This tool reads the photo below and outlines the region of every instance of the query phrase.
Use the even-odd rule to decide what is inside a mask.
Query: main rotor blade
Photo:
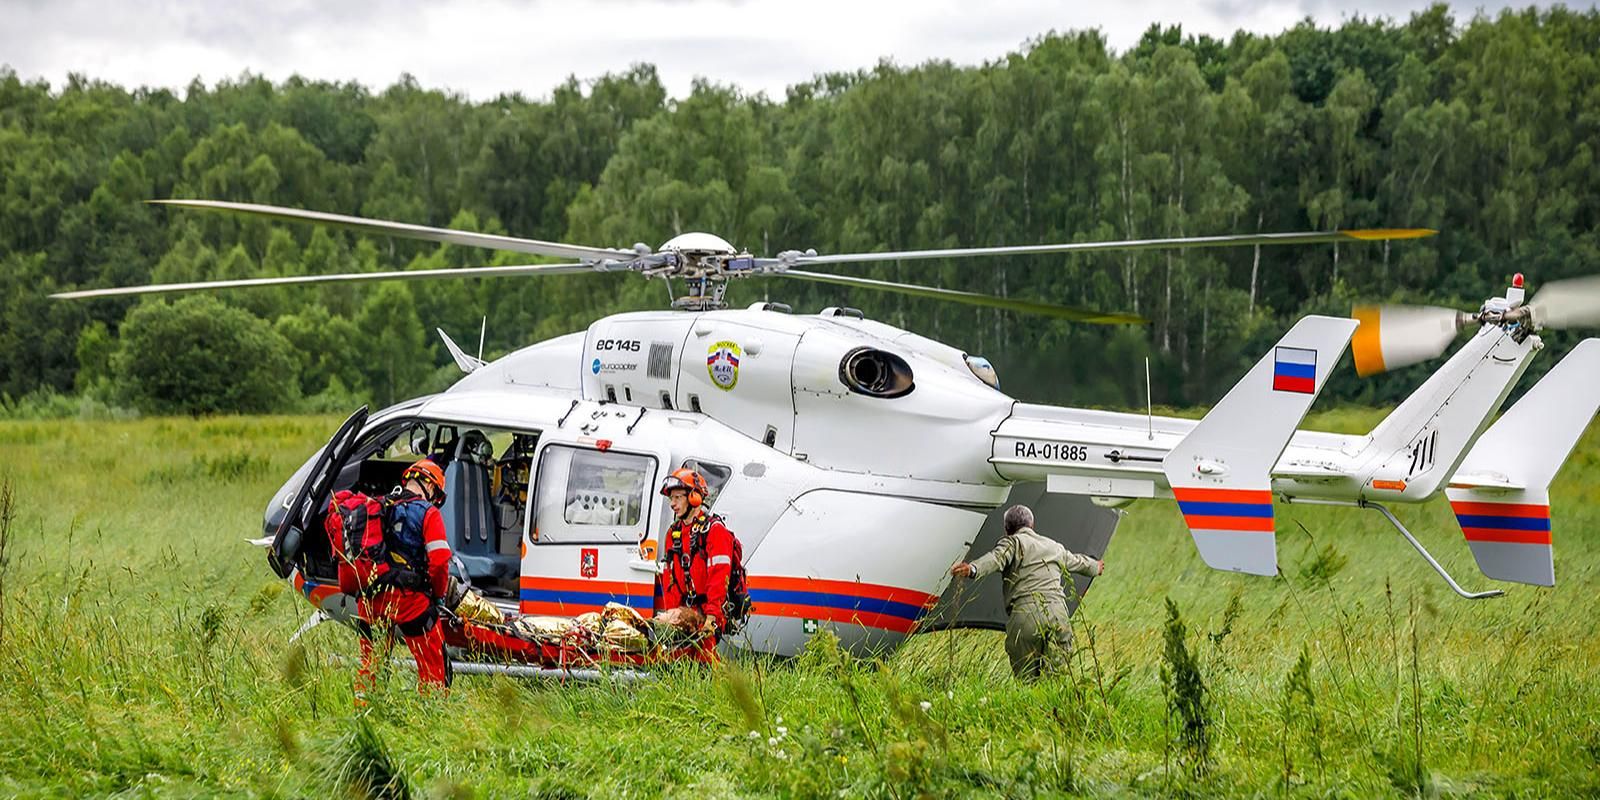
[[[181,292],[234,288],[325,283],[341,283],[390,280],[416,280],[434,278],[485,278],[534,275],[555,275],[598,272],[594,266],[586,264],[555,264],[551,265],[528,265],[330,274],[162,284],[71,291],[49,295],[56,299],[74,299]]]
[[[146,201],[154,204],[201,210],[229,212],[280,220],[334,226],[368,233],[483,248],[589,261],[631,261],[640,255],[630,250],[618,250],[463,231],[267,205],[205,200],[168,199]]]
[[[1042,315],[1082,322],[1101,324],[1146,324],[1148,320],[1137,315],[1118,312],[1104,312],[1034,301],[918,285],[906,284],[871,279],[795,270],[788,270],[773,274],[851,287],[869,289],[994,308]]]
[[[1536,327],[1558,329],[1600,326],[1600,275],[1554,281],[1545,284],[1529,302]]]
[[[798,265],[881,262],[886,261],[1061,253],[1203,248],[1254,245],[1293,245],[1410,239],[1433,236],[1437,231],[1429,229],[1365,229],[1327,232],[1269,233],[1124,241],[985,247],[808,256],[799,256],[786,263]]]

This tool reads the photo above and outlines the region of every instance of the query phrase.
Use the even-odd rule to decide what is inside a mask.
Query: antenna
[[[482,319],[480,330],[480,337],[477,354],[479,361],[483,361],[483,353],[484,341],[486,330],[486,314]]]
[[[1153,441],[1153,401],[1151,393],[1151,384],[1150,373],[1149,358],[1147,355],[1144,360],[1146,382],[1147,398],[1147,439]]]

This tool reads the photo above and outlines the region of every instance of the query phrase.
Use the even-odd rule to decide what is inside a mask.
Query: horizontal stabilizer
[[[1554,586],[1552,531],[1548,487],[1600,406],[1600,339],[1584,340],[1478,439],[1445,491],[1480,569],[1490,578],[1545,586]]]
[[[1301,319],[1166,456],[1162,467],[1203,559],[1212,568],[1268,576],[1277,574],[1277,566],[1271,488],[1272,469],[1346,347],[1358,322],[1343,318],[1312,316]]]

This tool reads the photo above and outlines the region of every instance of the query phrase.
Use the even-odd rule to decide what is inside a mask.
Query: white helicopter
[[[672,311],[622,313],[485,364],[439,331],[464,377],[447,391],[369,414],[359,410],[279,491],[267,509],[269,561],[324,617],[350,622],[354,599],[338,593],[320,517],[335,488],[386,492],[409,460],[429,454],[444,464],[450,489],[444,512],[458,573],[513,613],[572,616],[616,601],[651,614],[670,512],[655,490],[667,473],[684,464],[700,469],[712,487],[709,502],[744,542],[754,613],[746,628],[724,646],[792,655],[817,631],[829,627],[854,652],[882,651],[931,626],[999,624],[998,586],[959,598],[947,575],[950,563],[991,546],[998,536],[998,509],[1019,499],[1044,505],[1045,530],[1079,551],[1101,554],[1119,518],[1114,508],[1142,499],[1176,498],[1204,562],[1219,570],[1276,575],[1273,501],[1370,507],[1385,515],[1460,595],[1476,599],[1500,593],[1464,591],[1382,503],[1420,503],[1445,490],[1480,568],[1491,579],[1554,585],[1548,485],[1600,404],[1600,344],[1586,339],[1492,426],[1488,424],[1541,344],[1536,330],[1600,324],[1600,278],[1554,282],[1526,304],[1521,280],[1473,313],[1403,307],[1356,310],[1357,319],[1311,316],[1299,320],[1201,421],[1031,404],[1004,395],[987,360],[837,306],[801,316],[776,303],[724,309],[726,282],[753,276],[780,276],[1110,324],[1141,323],[1136,316],[798,269],[824,264],[1143,249],[1415,239],[1432,231],[1399,229],[825,255],[791,250],[760,259],[704,232],[679,235],[659,248],[606,249],[450,230],[278,207],[199,200],[169,200],[167,205],[334,226],[370,233],[572,259],[574,263],[253,279],[89,290],[54,295],[73,298],[302,283],[624,272],[687,282]],[[1439,356],[1464,328],[1477,328],[1470,341],[1366,436],[1296,429],[1352,338],[1358,370],[1368,374]]]

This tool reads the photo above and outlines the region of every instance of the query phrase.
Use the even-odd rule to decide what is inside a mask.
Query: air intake
[[[672,345],[666,342],[653,342],[650,347],[647,365],[647,376],[653,379],[659,379],[666,380],[671,378],[671,371]]]

